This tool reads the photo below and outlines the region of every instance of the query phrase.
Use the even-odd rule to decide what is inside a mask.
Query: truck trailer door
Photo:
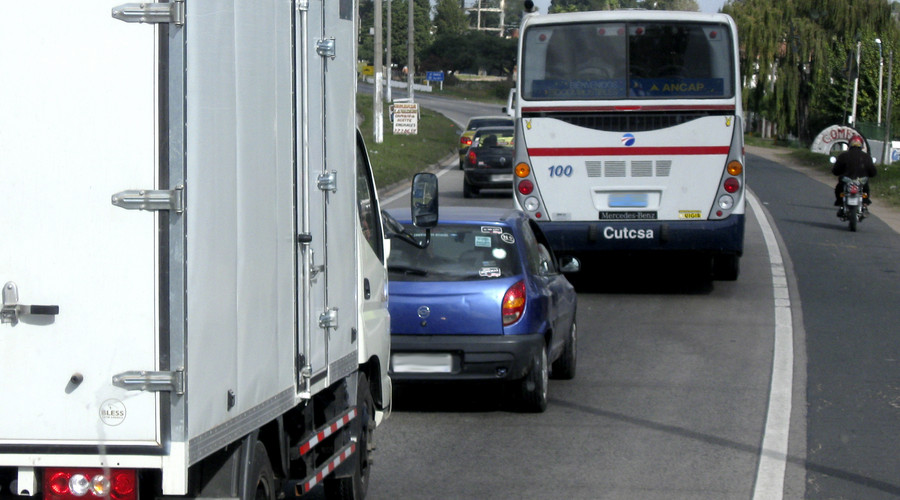
[[[126,371],[159,369],[157,213],[122,210],[110,202],[113,194],[130,189],[154,189],[157,178],[155,111],[154,30],[139,29],[111,18],[108,5],[64,4],[36,14],[31,4],[8,4],[0,21],[0,89],[0,212],[4,220],[0,245],[0,279],[3,301],[0,328],[0,399],[6,409],[0,413],[0,448],[9,445],[48,444],[154,446],[160,443],[157,392],[130,391],[113,385],[113,376]]]

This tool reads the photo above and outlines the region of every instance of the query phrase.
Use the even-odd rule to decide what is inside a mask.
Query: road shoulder
[[[746,145],[745,149],[746,153],[761,157],[800,172],[830,187],[835,185],[835,177],[823,171],[796,163],[790,157],[788,148],[774,147],[765,147]],[[877,199],[873,198],[873,203],[870,207],[870,213],[886,223],[891,229],[900,235],[900,209],[883,204],[879,204]]]

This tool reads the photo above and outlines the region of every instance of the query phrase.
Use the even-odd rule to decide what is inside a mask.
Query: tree
[[[861,69],[858,115],[874,122],[878,104],[871,97],[874,91],[877,99],[877,49],[874,44],[875,37],[883,40],[885,53],[895,46],[900,37],[887,0],[796,0],[784,2],[769,0],[731,0],[722,10],[734,18],[738,26],[744,87],[745,108],[775,123],[781,135],[794,134],[807,143],[823,124],[843,123],[852,81],[845,70],[848,54],[855,53],[857,38],[860,42],[865,55]]]
[[[391,0],[390,4],[392,8],[392,39],[393,43],[392,58],[394,63],[401,67],[406,66],[408,57],[407,51],[408,43],[408,0]],[[417,67],[423,54],[433,41],[431,15],[431,6],[429,0],[414,0],[414,48]]]
[[[619,7],[619,0],[553,0],[550,5],[549,9],[549,13],[574,12],[603,10],[613,10]]]
[[[435,6],[434,11],[434,16],[435,36],[438,37],[446,35],[458,35],[466,33],[469,28],[468,16],[457,0],[439,0]]]

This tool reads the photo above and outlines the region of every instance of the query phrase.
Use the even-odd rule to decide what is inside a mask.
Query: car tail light
[[[470,151],[467,156],[467,160],[469,164],[474,165],[478,164],[477,163],[477,156],[475,152],[474,151]]]
[[[460,140],[460,145],[463,147],[467,147],[471,145],[473,140],[469,137],[461,137]]]
[[[505,293],[502,304],[502,316],[503,326],[508,326],[513,324],[519,320],[524,312],[526,301],[526,290],[524,281],[519,281],[509,288]]]
[[[43,483],[46,500],[64,500],[102,498],[108,498],[114,500],[137,500],[137,478],[136,471],[132,469],[101,469],[97,468],[71,469],[47,468],[44,473]]]

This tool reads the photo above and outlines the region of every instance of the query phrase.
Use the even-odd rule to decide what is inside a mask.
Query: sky
[[[706,13],[716,13],[724,4],[726,0],[696,0],[700,8],[700,11]],[[534,0],[535,4],[540,10],[540,12],[546,14],[551,0]],[[511,0],[516,1],[518,0]]]

